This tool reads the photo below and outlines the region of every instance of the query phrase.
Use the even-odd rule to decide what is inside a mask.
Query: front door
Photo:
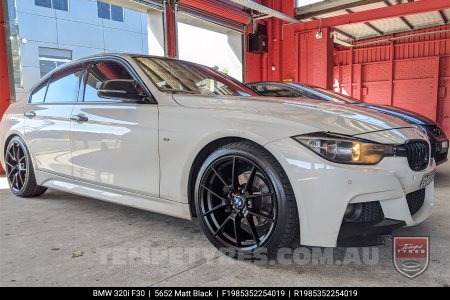
[[[125,191],[159,197],[159,165],[158,142],[158,108],[156,104],[142,104],[102,98],[96,94],[100,86],[105,80],[120,79],[133,79],[125,66],[115,61],[99,61],[88,67],[84,80],[83,101],[76,104],[72,113],[71,133],[73,170],[73,176],[78,179]]]

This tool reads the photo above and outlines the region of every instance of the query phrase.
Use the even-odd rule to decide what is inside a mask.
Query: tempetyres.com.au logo
[[[237,253],[232,249],[225,248],[221,249],[216,249],[208,247],[173,247],[169,248],[163,247],[113,247],[111,248],[102,248],[96,250],[101,264],[124,265],[186,265],[195,264],[201,261],[206,264],[223,265],[237,264],[244,261],[256,265],[369,265],[378,265],[380,262],[380,248],[374,247],[325,248],[317,247],[280,248],[274,255],[268,255],[267,249],[263,248],[257,253],[251,254],[241,253]]]
[[[230,265],[245,262],[257,265],[363,265],[373,266],[381,264],[379,247],[359,247],[337,248],[307,247],[303,246],[295,248],[280,248],[275,254],[269,256],[266,248],[262,248],[258,253],[249,254],[241,253],[236,253],[234,249],[230,248],[217,249],[209,247],[110,247],[97,249],[93,251],[98,255],[100,264],[125,265],[193,265],[199,263],[217,265]],[[429,237],[409,237],[395,236],[392,241],[392,259],[395,269],[400,273],[412,279],[425,272],[429,264],[430,246]]]

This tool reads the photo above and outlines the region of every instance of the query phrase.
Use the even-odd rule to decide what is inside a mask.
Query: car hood
[[[387,105],[378,105],[367,103],[358,103],[353,105],[371,109],[381,113],[393,116],[403,120],[408,123],[416,125],[423,126],[438,125],[434,121],[424,116],[408,110],[399,108],[393,106]]]
[[[192,108],[222,110],[224,113],[223,118],[230,118],[231,115],[235,118],[253,118],[248,115],[257,116],[259,120],[263,120],[267,125],[276,124],[280,126],[287,125],[291,127],[295,124],[303,126],[306,132],[319,131],[324,131],[338,133],[352,136],[371,132],[388,130],[401,128],[414,127],[398,118],[375,111],[364,107],[352,106],[325,101],[308,100],[296,98],[247,97],[214,96],[190,95],[173,95],[174,100],[181,106]]]

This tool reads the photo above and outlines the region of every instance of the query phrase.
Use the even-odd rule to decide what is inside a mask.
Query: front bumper
[[[417,212],[411,214],[406,198],[407,194],[420,190],[421,181],[424,175],[433,171],[436,166],[433,160],[427,169],[417,172],[411,170],[405,157],[385,157],[378,165],[369,166],[336,164],[325,160],[290,138],[287,138],[270,143],[265,146],[279,161],[288,175],[296,197],[300,222],[300,238],[303,245],[330,247],[338,246],[338,240],[344,240],[340,234],[342,228],[345,232],[344,216],[347,205],[351,203],[379,202],[383,211],[384,219],[400,222],[394,226],[384,228],[381,232],[375,234],[385,234],[400,226],[411,226],[421,223],[429,216],[433,205],[433,198],[434,182],[425,187],[423,204]],[[373,230],[363,224],[359,224],[360,230],[351,237],[363,236]]]
[[[391,234],[394,230],[401,227],[406,226],[406,223],[403,221],[388,219],[384,219],[380,221],[369,222],[363,223],[343,223],[341,226],[340,232],[338,237],[337,246],[345,247],[356,246],[372,246],[382,244],[385,242],[383,236]]]

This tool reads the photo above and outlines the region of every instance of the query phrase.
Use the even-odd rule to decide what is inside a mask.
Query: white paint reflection
[[[292,165],[294,165],[300,168],[310,170],[319,170],[323,169],[327,170],[331,170],[334,168],[333,167],[327,164],[321,163],[314,163],[303,161],[292,159],[287,159],[288,163]]]

